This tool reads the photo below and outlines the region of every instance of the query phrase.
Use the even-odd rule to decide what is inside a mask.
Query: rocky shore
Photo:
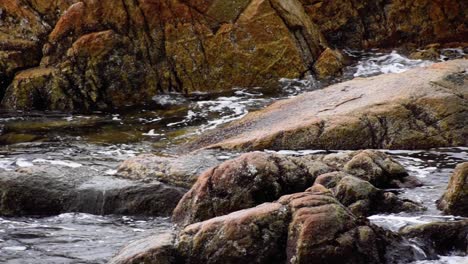
[[[0,0],[0,263],[23,263],[37,258],[38,263],[96,263],[128,264],[147,263],[170,264],[241,263],[394,264],[436,260],[444,256],[468,257],[468,59],[467,2],[454,0],[376,1],[264,0],[113,0]],[[54,232],[81,229],[39,224],[42,218],[78,213],[88,216],[142,217],[151,221],[130,224],[121,232],[144,232],[145,236],[111,236],[121,242],[140,237],[117,252],[106,252],[105,236],[91,246],[105,248],[95,256],[73,256],[82,241],[69,236],[72,244],[64,255],[46,241]],[[410,61],[413,69],[394,61],[391,69],[367,70],[357,54],[390,48],[399,50],[388,55]],[[418,173],[391,150],[420,150],[429,156],[421,162],[429,166]],[[388,229],[372,220],[378,217],[410,218],[410,222]],[[457,149],[451,158],[438,153],[445,161],[434,160],[432,151],[449,147]],[[14,226],[24,216],[36,227],[47,229],[45,233]],[[164,228],[147,233],[139,227],[162,221]],[[447,178],[428,183],[425,176],[440,173]],[[232,111],[221,120],[210,119],[213,112]],[[368,68],[379,68],[379,57],[367,60]],[[430,198],[408,195],[419,188]],[[100,228],[110,223],[105,222],[90,233],[100,236]],[[42,125],[42,116],[52,116],[53,121]],[[262,101],[256,107],[240,100]],[[135,112],[128,124],[124,112]],[[210,108],[195,114],[194,108]],[[414,215],[434,219],[424,221]],[[41,255],[51,257],[40,262]],[[38,256],[28,253],[33,248]]]

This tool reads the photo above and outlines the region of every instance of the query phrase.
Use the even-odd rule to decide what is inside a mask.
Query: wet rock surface
[[[450,181],[446,191],[442,197],[437,201],[438,208],[448,214],[451,214],[463,216],[468,216],[468,163],[465,162],[458,165],[455,170],[450,179]]]
[[[270,149],[359,149],[364,148],[411,149],[444,146],[460,146],[467,145],[467,120],[468,110],[466,101],[468,90],[466,69],[468,61],[464,60],[454,60],[408,71],[400,74],[390,74],[369,78],[352,80],[328,87],[319,91],[309,92],[291,99],[279,101],[262,110],[251,113],[242,119],[205,135],[188,146],[188,148],[208,147],[213,148],[247,150]]]
[[[200,150],[183,155],[167,156],[160,156],[149,154],[140,155],[129,159],[120,164],[117,173],[121,177],[129,179],[155,179],[162,182],[177,186],[190,188],[197,179],[200,174],[209,168],[216,166],[224,161],[218,157],[224,154],[214,150]]]
[[[132,242],[116,254],[108,263],[111,264],[124,264],[153,263],[156,259],[158,264],[166,264],[177,263],[179,256],[174,246],[175,240],[175,234],[173,233],[167,232]]]
[[[440,255],[445,255],[452,254],[464,256],[468,255],[468,220],[461,220],[463,221],[445,222],[436,222],[403,228],[399,233],[408,238],[416,239],[420,245]]]
[[[366,215],[372,211],[390,211],[422,209],[417,203],[400,200],[394,194],[382,192],[372,185],[387,187],[394,186],[394,182],[404,181],[408,175],[402,166],[381,152],[365,150],[361,151],[323,155],[313,155],[298,157],[258,152],[247,153],[235,159],[227,161],[204,172],[198,179],[189,192],[185,194],[174,211],[173,220],[183,226],[192,223],[201,221],[242,209],[248,208],[266,202],[274,201],[283,195],[303,191],[312,186],[318,177],[320,183],[330,186],[332,181],[336,181],[335,194],[345,206],[363,207],[355,211],[362,215]],[[355,176],[341,178],[348,173]],[[328,176],[328,182],[323,179]]]
[[[58,167],[44,165],[21,168],[14,171],[0,171],[0,191],[1,195],[0,206],[0,215],[54,215],[67,212],[80,212],[105,215],[106,214],[120,214],[166,216],[170,215],[177,202],[186,190],[182,188],[174,187],[155,181],[151,182],[143,182],[120,179],[110,175],[104,175],[89,168],[65,169]]]

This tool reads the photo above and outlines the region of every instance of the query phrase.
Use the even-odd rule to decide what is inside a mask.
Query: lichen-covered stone
[[[367,215],[371,212],[393,212],[421,208],[413,202],[414,208],[409,207],[410,201],[406,204],[395,197],[384,199],[384,193],[376,188],[371,184],[379,184],[378,186],[396,187],[392,183],[403,181],[408,176],[403,167],[385,154],[375,151],[366,150],[341,154],[313,155],[298,157],[259,152],[248,153],[209,169],[199,176],[196,182],[180,201],[173,214],[173,221],[183,226],[254,206],[262,203],[274,201],[282,195],[303,191],[313,185],[317,178],[321,184],[326,184],[324,180],[325,175],[331,175],[335,178],[342,174],[345,180],[350,173],[358,184],[347,184],[341,179],[329,179],[336,182],[335,186],[328,185],[329,188],[335,187],[337,196],[347,207],[358,201],[368,201],[364,207],[355,211],[362,215]],[[365,159],[368,163],[355,163],[356,158]],[[351,166],[354,170],[348,170]]]
[[[175,92],[190,93],[196,91],[210,92],[228,90],[234,87],[276,86],[280,77],[297,78],[312,70],[313,63],[328,46],[317,27],[313,24],[298,0],[284,1],[263,0],[237,1],[228,4],[221,1],[207,1],[194,4],[176,0],[166,1],[147,0],[131,1],[105,1],[82,1],[71,4],[58,20],[41,35],[49,35],[40,41],[43,55],[38,70],[51,67],[55,70],[43,84],[44,89],[37,91],[15,79],[9,87],[3,105],[13,109],[37,109],[32,101],[43,100],[47,110],[70,110],[77,111],[106,110],[144,103],[156,95],[165,92]],[[16,100],[16,96],[30,100]],[[52,95],[43,91],[54,91]]]

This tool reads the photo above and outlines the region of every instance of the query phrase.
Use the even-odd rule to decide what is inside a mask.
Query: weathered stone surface
[[[35,166],[18,169],[14,171],[0,171],[0,215],[53,215],[68,212],[80,212],[96,214],[123,214],[168,216],[184,193],[185,189],[169,186],[156,181],[143,182],[120,179],[113,176],[104,176],[100,173],[90,168],[72,168],[52,166]]]
[[[47,40],[39,41],[43,46],[40,66],[32,71],[40,71],[44,68],[55,68],[43,83],[44,75],[28,81],[32,83],[41,83],[43,89],[37,90],[15,79],[3,101],[4,107],[18,109],[81,110],[112,109],[142,103],[163,92],[221,91],[236,87],[275,86],[279,77],[296,78],[312,70],[313,64],[327,46],[318,28],[313,24],[299,0],[283,1],[263,0],[237,1],[227,4],[217,1],[191,3],[175,0],[168,1],[150,0],[128,1],[94,1],[86,0],[72,4],[53,26],[53,30],[47,28],[42,35],[48,34]],[[45,101],[40,106],[33,104],[35,100]]]
[[[366,216],[383,212],[388,213],[397,213],[406,211],[407,212],[424,210],[424,207],[415,202],[398,198],[394,193],[383,191],[375,187],[367,181],[362,180],[353,176],[344,176],[338,183],[335,188],[332,189],[334,196],[356,216]]]
[[[401,238],[369,224],[366,220],[359,220],[354,216],[332,196],[331,192],[322,186],[316,185],[310,191],[281,197],[277,202],[263,204],[256,207],[232,213],[188,226],[179,234],[177,248],[183,262],[188,263],[340,263],[396,263],[400,261],[407,261],[415,259],[415,254],[409,245],[404,244]],[[394,258],[397,251],[400,255]]]
[[[0,97],[3,97],[4,90],[11,82],[15,75],[18,71],[37,66],[41,59],[41,53],[42,45],[47,37],[53,26],[62,12],[77,0],[60,0],[51,2],[46,0],[0,0],[0,65]]]
[[[168,264],[177,263],[177,253],[174,246],[175,234],[171,233],[163,233],[132,242],[117,253],[107,264],[130,264],[153,263],[156,259],[158,264]]]
[[[356,0],[348,1],[328,1],[300,0],[304,3],[304,7],[314,22],[318,25],[329,42],[342,47],[368,48],[372,47],[393,46],[404,44],[413,43],[417,45],[449,41],[466,41],[465,36],[468,30],[465,17],[468,3],[452,0],[433,1],[429,0],[419,0],[410,2],[400,0],[382,1],[360,1]]]
[[[442,197],[437,201],[438,208],[448,214],[458,215],[463,216],[468,216],[468,162],[458,164],[455,170],[451,177],[446,191]]]
[[[150,179],[155,179],[162,182],[177,186],[190,188],[197,179],[200,174],[209,168],[216,166],[224,161],[218,158],[218,156],[223,154],[213,150],[199,150],[188,154],[177,156],[167,156],[167,157],[148,154],[140,155],[126,160],[119,166],[117,174],[121,177],[129,179],[141,179],[145,180]]]
[[[428,67],[410,70],[404,73],[383,75],[369,78],[357,79],[331,86],[324,89],[303,94],[294,98],[276,102],[265,109],[251,113],[242,119],[205,135],[188,146],[190,148],[208,147],[213,148],[252,150],[265,149],[356,149],[369,148],[410,149],[446,146],[468,146],[468,87],[467,60],[455,60],[447,62],[434,64]]]
[[[281,195],[304,191],[313,184],[317,177],[330,172],[347,173],[363,179],[359,183],[367,184],[372,191],[360,194],[368,199],[373,199],[377,208],[378,198],[384,195],[370,183],[391,187],[394,181],[401,182],[408,175],[403,167],[385,154],[375,151],[366,150],[339,154],[319,155],[311,155],[298,157],[259,152],[247,153],[235,159],[227,161],[204,172],[188,192],[183,197],[174,211],[173,220],[183,226],[189,224],[205,220],[235,211],[278,199]],[[379,207],[381,211],[389,210],[396,211],[404,202],[396,199],[388,200],[388,205]],[[362,210],[363,214],[377,209],[367,207]],[[349,192],[358,192],[359,187],[355,189],[353,185]],[[338,186],[340,180],[333,179]],[[362,159],[366,162],[355,162]],[[390,204],[396,208],[391,208]]]
[[[468,255],[468,220],[461,220],[463,221],[445,222],[436,222],[425,224],[407,227],[399,232],[404,236],[410,238],[415,239],[426,248],[432,250],[435,254],[442,255],[455,254],[464,255]]]

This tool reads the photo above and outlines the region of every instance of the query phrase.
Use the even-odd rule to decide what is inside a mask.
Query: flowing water
[[[262,108],[276,100],[297,95],[304,92],[319,89],[331,83],[316,81],[312,76],[300,80],[282,79],[278,89],[237,89],[230,93],[213,95],[197,94],[187,97],[176,94],[164,95],[153,98],[153,103],[142,109],[110,114],[97,112],[86,116],[60,113],[44,113],[0,112],[0,170],[10,171],[19,168],[44,164],[66,168],[90,167],[105,174],[114,174],[116,168],[121,161],[141,153],[170,153],[173,146],[186,142],[196,135],[242,117],[251,111]],[[0,263],[104,263],[124,245],[133,240],[172,229],[170,222],[164,218],[121,216],[101,216],[78,213],[69,213],[50,217],[0,217]],[[449,148],[424,151],[387,151],[402,163],[412,175],[418,176],[425,185],[421,188],[400,190],[400,195],[422,202],[429,210],[415,214],[374,215],[369,218],[374,223],[393,230],[409,225],[434,221],[450,221],[461,218],[453,216],[444,216],[435,208],[434,200],[440,197],[456,164],[468,160],[468,148]],[[412,60],[396,52],[366,51],[345,51],[355,62],[346,68],[342,78],[331,82],[336,82],[348,79],[402,71],[415,67],[428,66],[432,61]],[[422,261],[417,264],[436,263],[463,263],[467,258],[454,256],[446,256],[437,261]],[[440,60],[465,56],[462,50],[450,49],[443,52]],[[316,150],[306,151],[280,151],[284,154],[299,155],[320,152]]]

